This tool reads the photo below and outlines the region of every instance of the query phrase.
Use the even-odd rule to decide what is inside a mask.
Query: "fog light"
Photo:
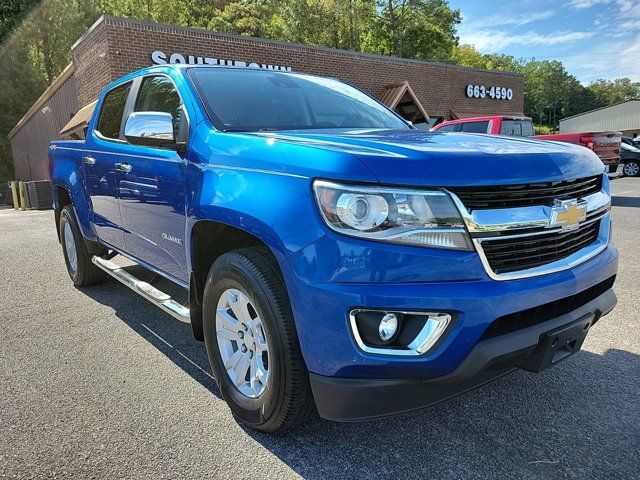
[[[359,348],[366,353],[399,356],[416,356],[425,354],[431,350],[445,334],[452,321],[452,315],[442,312],[396,311],[355,308],[349,311],[349,320],[354,339]]]
[[[398,320],[395,314],[391,313],[388,313],[384,315],[379,324],[378,331],[381,340],[386,342],[393,338],[397,331],[398,327]]]

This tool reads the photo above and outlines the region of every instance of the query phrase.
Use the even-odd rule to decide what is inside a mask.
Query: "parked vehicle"
[[[621,145],[621,159],[624,166],[623,172],[625,176],[640,176],[640,149],[631,146],[624,141]]]
[[[632,139],[633,138],[623,136],[621,139],[622,143],[624,143],[635,148],[640,148],[640,141]]]
[[[518,368],[538,373],[577,352],[590,328],[614,307],[616,298],[612,288],[617,270],[617,251],[610,240],[610,187],[601,162],[593,152],[572,145],[515,138],[436,134],[417,130],[369,95],[336,80],[295,73],[225,67],[165,65],[143,69],[109,84],[101,94],[84,141],[58,141],[51,143],[50,162],[55,195],[55,217],[67,269],[74,284],[84,288],[112,276],[178,320],[190,322],[196,339],[204,340],[215,379],[235,416],[253,428],[270,433],[300,425],[316,409],[323,418],[344,421],[363,420],[420,408],[469,390]],[[115,263],[119,254],[187,289],[190,302],[185,306]]]
[[[506,116],[485,116],[460,119],[443,122],[433,127],[430,131],[481,133],[497,135],[522,136],[545,140],[556,141],[575,144],[588,148],[596,153],[608,169],[607,171],[610,177],[616,177],[622,175],[623,166],[620,162],[620,154],[621,133],[615,132],[565,133],[561,134],[535,135],[532,121],[529,117]]]

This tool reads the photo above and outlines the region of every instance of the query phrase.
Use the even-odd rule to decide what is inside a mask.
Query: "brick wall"
[[[110,81],[130,72],[152,64],[150,53],[156,49],[169,54],[176,53],[221,59],[230,59],[292,67],[293,70],[340,78],[355,85],[376,96],[380,95],[384,85],[406,80],[410,82],[417,96],[431,116],[449,116],[453,111],[456,115],[485,114],[510,114],[523,112],[524,100],[523,96],[524,84],[521,75],[458,67],[435,63],[415,61],[279,42],[214,33],[207,31],[105,16],[73,47],[76,80],[80,105],[84,105],[97,97],[101,89]],[[465,89],[468,83],[512,88],[513,100],[473,99],[465,97]]]
[[[106,22],[100,20],[72,46],[72,56],[75,69],[74,73],[78,95],[78,102],[80,106],[84,106],[97,98],[103,87],[115,78],[111,60],[108,56],[108,32],[109,28]]]

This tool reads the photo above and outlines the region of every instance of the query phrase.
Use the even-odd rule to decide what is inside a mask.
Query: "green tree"
[[[525,79],[525,112],[532,117],[536,123],[555,127],[560,119],[568,114],[569,106],[569,99],[571,95],[573,86],[577,80],[567,72],[562,63],[558,61],[537,61],[533,59],[525,64],[521,70]]]
[[[636,99],[640,98],[640,82],[632,82],[628,77],[611,80],[600,79],[588,85],[587,89],[592,93],[595,100],[596,108],[603,106],[607,106],[626,101],[632,99]]]
[[[454,48],[457,44],[456,27],[461,21],[460,11],[451,9],[446,0],[387,0],[379,2],[379,13],[370,36],[366,45],[366,50],[371,52],[408,58],[442,61],[451,61]]]
[[[13,168],[10,145],[7,135],[30,106],[47,86],[46,80],[31,62],[24,60],[29,58],[29,46],[16,38],[9,38],[0,50],[0,95],[0,105],[2,109],[2,115],[0,115],[0,181],[4,181],[13,177]]]
[[[363,43],[373,24],[376,14],[376,7],[375,0],[284,0],[279,2],[277,9],[282,26],[282,40],[291,41],[300,43],[359,51],[363,51]]]
[[[452,53],[452,62],[462,66],[476,68],[487,68],[487,60],[484,55],[477,51],[474,46],[467,44],[455,46]]]
[[[237,1],[226,4],[223,8],[214,10],[212,18],[208,23],[207,28],[211,30],[258,37],[280,38],[284,35],[281,26],[281,22],[277,13],[276,5],[273,1],[267,0],[259,0],[257,1]]]
[[[37,1],[38,0],[3,0],[0,4],[0,42],[1,44],[10,33],[28,13]]]

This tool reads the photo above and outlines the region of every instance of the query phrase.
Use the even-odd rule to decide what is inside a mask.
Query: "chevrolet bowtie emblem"
[[[575,200],[555,200],[554,204],[551,210],[549,225],[550,228],[557,227],[561,227],[563,231],[568,231],[576,229],[579,227],[580,222],[586,219],[587,207],[587,203],[584,201],[580,201],[573,199]]]

